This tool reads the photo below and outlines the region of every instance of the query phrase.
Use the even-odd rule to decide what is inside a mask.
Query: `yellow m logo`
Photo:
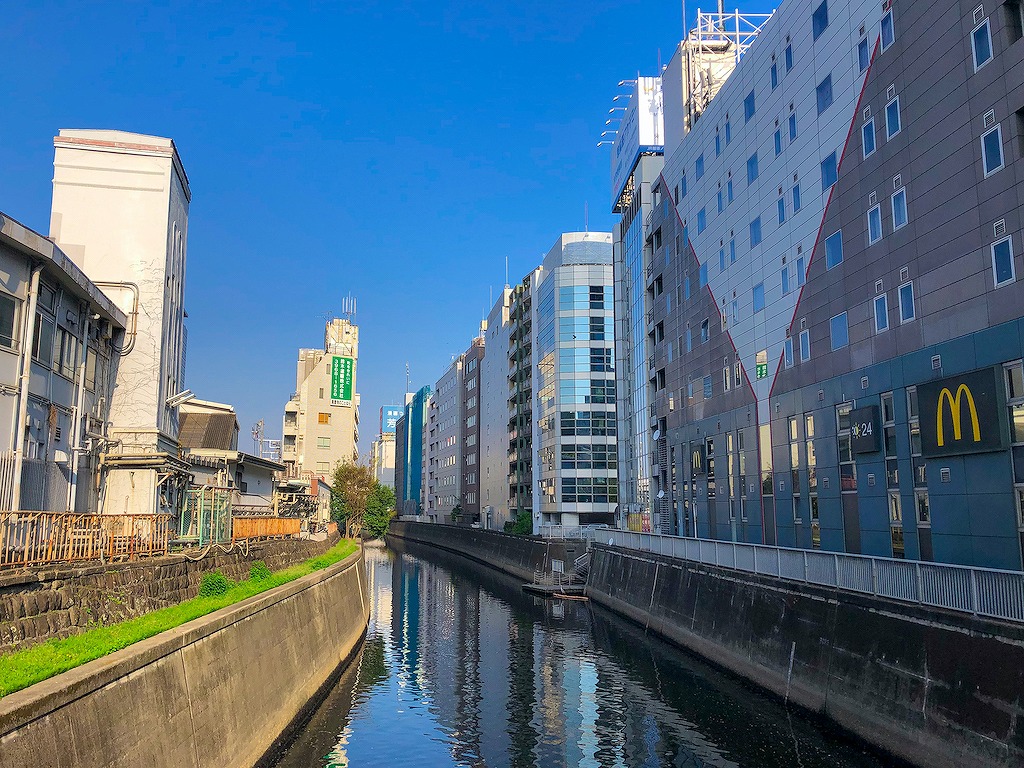
[[[965,396],[968,403],[973,431],[974,442],[981,442],[981,437],[979,421],[975,402],[971,392],[966,384],[960,384],[957,388],[955,397],[947,386],[941,390],[938,400],[936,416],[936,442],[939,447],[944,446],[944,435],[942,414],[944,402],[948,400],[953,427],[953,440],[960,441],[962,436],[961,425],[961,396]]]

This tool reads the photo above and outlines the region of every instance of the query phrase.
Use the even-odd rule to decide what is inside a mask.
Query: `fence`
[[[25,566],[67,561],[134,559],[140,556],[167,554],[170,528],[170,514],[141,514],[109,515],[47,512],[0,512],[0,567]]]
[[[203,547],[213,543],[224,543],[230,541],[232,523],[231,490],[227,488],[206,486],[188,489],[185,493],[185,499],[179,523],[178,542],[193,544]]]
[[[233,516],[232,521],[233,539],[281,537],[296,535],[300,534],[301,520],[297,518],[286,518],[261,516]]]
[[[596,535],[610,529],[606,526],[574,526],[552,525],[541,525],[538,529],[538,535],[545,538],[552,539],[577,539],[594,541]]]
[[[630,532],[608,529],[599,531],[597,542],[665,555],[695,562],[897,600],[1024,623],[1024,573],[1018,572],[807,550]]]

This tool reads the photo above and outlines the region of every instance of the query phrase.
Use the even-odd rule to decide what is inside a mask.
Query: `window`
[[[909,282],[900,286],[898,290],[900,317],[901,323],[909,322],[915,319],[916,315],[914,297],[913,284]]]
[[[888,318],[887,297],[886,293],[876,297],[873,302],[874,310],[874,314],[875,330],[877,334],[888,330],[889,326]]]
[[[843,259],[843,251],[841,230],[834,233],[825,239],[825,247],[826,269],[830,269],[842,263]]]
[[[774,61],[771,66],[770,76],[771,80],[771,85],[772,91],[776,89],[778,85],[778,69],[777,65]]]
[[[872,118],[864,123],[862,127],[862,146],[863,156],[865,159],[874,153],[876,149],[876,139],[875,134],[874,119]]]
[[[892,10],[889,10],[882,18],[880,28],[881,49],[883,52],[891,46],[895,39],[894,24]]]
[[[929,496],[927,490],[916,489],[914,493],[915,497],[915,504],[917,512],[918,524],[926,526],[930,525],[930,511]]]
[[[1024,365],[1018,361],[1005,366],[1007,402],[1011,440],[1014,445],[1024,444]]]
[[[701,343],[703,344],[709,342],[709,319],[704,319],[701,324]]]
[[[744,100],[744,109],[745,121],[748,122],[753,117],[756,112],[755,94],[754,90],[751,90]]]
[[[684,300],[689,300],[691,293],[691,287],[690,278],[686,277],[684,280]]]
[[[728,179],[726,187],[727,191],[727,203],[733,203],[733,183],[731,178]]]
[[[994,284],[998,287],[1015,281],[1015,271],[1011,238],[1008,237],[995,243],[991,247]]]
[[[817,106],[817,114],[820,116],[833,103],[832,82],[830,73],[816,88]]]
[[[316,472],[320,475],[325,475],[330,472],[330,462],[316,462]]]
[[[790,276],[790,266],[783,266],[781,274],[781,283],[783,295],[787,295],[792,290],[792,286]]]
[[[983,22],[972,31],[971,39],[975,72],[978,71],[981,67],[992,59],[993,55],[989,19],[985,18]]]
[[[801,362],[807,362],[810,358],[810,349],[809,330],[804,330],[800,332],[799,336],[800,358]]]
[[[734,264],[736,261],[736,250],[735,239],[731,239],[729,244],[730,256],[730,264]]]
[[[897,135],[901,129],[901,121],[899,107],[899,96],[887,103],[885,110],[887,139],[891,139]]]
[[[755,314],[765,309],[765,294],[764,283],[759,284],[754,286],[753,291],[753,310]]]
[[[702,208],[698,213],[697,218],[697,235],[702,234],[706,227],[706,209]]]
[[[720,271],[724,272],[726,268],[725,248],[720,248],[719,255],[719,261]]]
[[[705,399],[710,399],[713,393],[712,388],[712,376],[705,376],[703,379],[703,395]]]
[[[696,180],[700,180],[704,174],[704,162],[703,153],[696,159],[695,166],[695,176]]]
[[[784,52],[785,66],[787,73],[791,71],[793,67],[793,54],[792,45],[787,45],[787,46]]]
[[[738,360],[734,365],[734,383],[735,387],[740,387],[742,383],[742,371],[741,364]]]
[[[722,213],[724,209],[724,197],[723,192],[720,188],[717,192],[717,205],[718,213]]]
[[[805,281],[805,263],[803,257],[797,259],[796,264],[796,273],[797,287],[803,286]]]
[[[799,184],[794,184],[792,189],[793,205],[793,209],[794,213],[798,212],[801,208],[800,189]]]
[[[731,386],[732,380],[730,367],[727,366],[723,368],[723,391],[727,392],[731,390]]]
[[[721,152],[721,139],[720,135],[716,130],[715,141],[715,150],[716,158],[720,156]]]
[[[891,196],[891,205],[894,231],[899,229],[906,225],[908,221],[908,213],[905,187],[902,187]]]
[[[786,337],[784,344],[784,367],[788,369],[794,365],[794,357],[793,342],[791,337]]]
[[[782,137],[781,130],[777,129],[774,133],[774,141],[775,153],[776,157],[780,155],[782,151]]]
[[[847,313],[844,312],[831,318],[830,325],[831,349],[835,351],[849,345],[849,334]]]
[[[821,164],[822,192],[828,191],[831,186],[835,184],[838,179],[836,152],[832,152]]]
[[[681,194],[684,199],[687,194],[687,181],[685,173],[681,177],[680,186]]]
[[[731,141],[731,123],[727,120],[725,124],[725,141],[727,146]]]
[[[819,5],[813,13],[812,18],[812,29],[813,39],[816,41],[828,26],[828,15],[827,0]]]
[[[330,424],[330,414],[321,412],[318,415],[318,424]]]
[[[758,167],[758,158],[757,153],[755,153],[747,159],[747,178],[748,184],[752,184],[757,178],[759,174]]]
[[[317,449],[330,449],[331,438],[329,437],[317,437]]]
[[[707,263],[705,263],[700,266],[699,275],[699,284],[700,288],[704,288],[708,283],[708,274]]]
[[[0,346],[12,350],[17,349],[17,332],[19,308],[19,303],[15,298],[0,292]]]
[[[870,61],[868,42],[866,38],[863,38],[859,41],[857,49],[859,70],[862,73],[868,68]]]
[[[32,355],[35,360],[49,369],[53,359],[55,324],[52,318],[37,312],[35,324]]]
[[[983,159],[983,165],[984,175],[986,178],[1000,170],[1004,167],[1001,134],[1001,125],[997,125],[982,135],[981,140]]]
[[[785,199],[781,197],[777,200],[778,218],[778,222],[780,225],[784,223],[786,218],[786,212]]]
[[[761,220],[759,216],[749,223],[750,241],[751,247],[757,246],[762,241]]]
[[[882,225],[881,220],[880,205],[875,205],[867,212],[868,224],[868,232],[869,244],[873,244],[882,239]]]

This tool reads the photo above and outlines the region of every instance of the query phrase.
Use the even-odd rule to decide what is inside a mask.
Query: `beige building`
[[[102,289],[128,318],[128,329],[120,352],[116,382],[109,404],[109,439],[100,457],[106,486],[101,505],[103,512],[172,512],[178,507],[178,493],[187,485],[187,465],[178,457],[179,404],[189,397],[184,391],[184,352],[186,344],[183,300],[190,191],[188,179],[172,139],[108,130],[62,130],[54,140],[55,152],[50,237],[93,283]]]
[[[285,407],[282,447],[282,458],[289,476],[327,477],[338,463],[344,460],[358,461],[359,396],[356,392],[356,372],[358,356],[358,327],[347,319],[334,319],[326,323],[324,349],[299,349],[295,390]]]

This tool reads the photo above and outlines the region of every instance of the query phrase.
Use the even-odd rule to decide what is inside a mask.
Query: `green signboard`
[[[756,363],[756,379],[759,380],[768,377],[768,363]]]
[[[353,401],[354,367],[354,359],[350,357],[333,356],[331,364],[331,406],[351,406]]]

